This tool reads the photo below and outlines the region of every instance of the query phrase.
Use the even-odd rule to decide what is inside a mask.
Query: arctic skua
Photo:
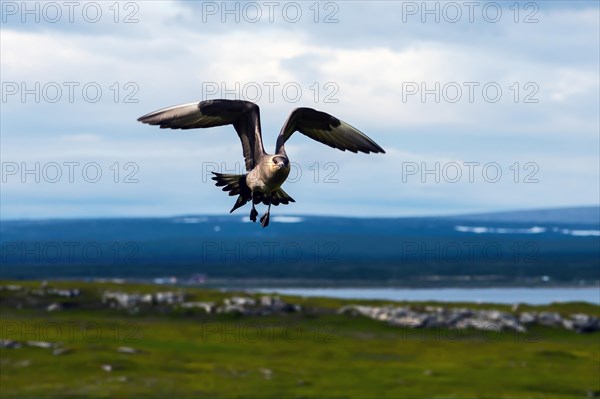
[[[249,218],[255,223],[258,213],[254,205],[262,203],[268,206],[266,213],[260,218],[262,227],[268,226],[271,205],[288,204],[295,201],[281,187],[290,173],[290,162],[285,149],[285,142],[297,131],[315,140],[334,148],[344,151],[368,153],[386,153],[379,145],[357,129],[329,114],[309,108],[297,108],[293,110],[284,124],[277,139],[274,155],[266,153],[263,146],[260,119],[259,105],[248,101],[220,99],[184,104],[159,110],[140,117],[138,121],[151,125],[157,125],[164,129],[184,129],[207,128],[232,124],[241,140],[247,173],[242,175],[213,173],[217,186],[223,187],[222,191],[228,191],[230,196],[239,195],[230,213],[250,202],[253,203]]]

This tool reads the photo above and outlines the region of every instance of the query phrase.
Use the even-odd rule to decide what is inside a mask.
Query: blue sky
[[[422,2],[255,2],[249,3],[195,2],[113,2],[80,2],[71,10],[63,3],[28,3],[26,11],[20,2],[1,2],[1,150],[2,165],[1,218],[128,216],[155,216],[227,213],[235,201],[216,188],[208,178],[210,170],[242,171],[242,156],[238,138],[231,127],[181,132],[164,131],[135,122],[138,116],[166,106],[219,97],[254,99],[260,105],[265,148],[272,152],[280,127],[293,107],[307,106],[326,111],[359,128],[386,149],[386,155],[357,155],[336,151],[296,133],[289,142],[288,153],[296,168],[283,188],[298,201],[278,213],[371,216],[429,215],[598,204],[600,195],[599,2],[488,2],[474,2],[471,10],[464,2],[429,2],[426,11]]]

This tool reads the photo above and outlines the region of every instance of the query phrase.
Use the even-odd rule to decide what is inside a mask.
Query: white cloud
[[[292,107],[310,106],[330,112],[367,133],[387,150],[386,156],[364,156],[338,152],[302,137],[294,137],[289,143],[289,155],[304,166],[306,178],[290,187],[302,201],[293,206],[298,212],[321,213],[401,214],[426,209],[441,211],[478,206],[490,210],[504,207],[534,206],[542,197],[549,206],[595,201],[598,194],[598,90],[598,58],[589,55],[597,50],[598,9],[540,10],[540,23],[527,25],[508,22],[499,25],[397,24],[387,23],[393,13],[370,19],[390,5],[382,2],[372,16],[366,8],[345,3],[339,24],[328,26],[272,24],[201,25],[189,3],[140,3],[139,23],[129,26],[111,24],[80,29],[27,29],[2,26],[0,64],[4,82],[98,82],[104,90],[102,100],[93,104],[76,97],[73,103],[63,100],[55,104],[22,102],[17,94],[2,104],[2,161],[58,161],[101,162],[138,163],[143,181],[134,186],[104,185],[36,185],[10,184],[3,187],[3,214],[18,214],[28,200],[37,205],[22,211],[38,215],[56,212],[70,213],[70,207],[43,205],[48,198],[55,203],[77,197],[120,198],[124,201],[98,203],[88,210],[93,214],[128,211],[170,214],[227,211],[222,193],[202,178],[202,162],[232,165],[242,162],[238,139],[230,126],[205,132],[165,132],[136,123],[137,116],[161,107],[201,99],[203,82],[224,83],[229,89],[255,81],[264,89],[261,103],[265,148],[272,150],[277,132]],[[492,185],[396,184],[375,193],[363,188],[377,179],[380,185],[396,182],[401,162],[501,161],[506,163],[520,159],[537,161],[546,178],[535,186]],[[402,99],[403,82],[431,87],[457,81],[463,90],[460,102],[421,100],[419,94]],[[314,172],[307,168],[326,159],[339,165],[340,184],[311,184]],[[303,99],[294,104],[281,97],[281,84],[297,81],[303,90]],[[497,83],[504,92],[498,103],[485,102],[480,87],[487,82]],[[123,83],[135,82],[137,103],[123,103]],[[337,84],[336,103],[323,103],[325,82]],[[530,81],[536,84],[538,103],[524,104],[522,100],[530,91],[523,86]],[[468,89],[463,82],[479,82],[474,103],[466,100]],[[268,102],[265,82],[279,82],[273,103]],[[119,81],[121,100],[114,102],[111,84]],[[320,100],[316,104],[310,87],[318,81]],[[513,82],[519,82],[519,103],[514,102]],[[340,200],[343,206],[323,202],[323,198]],[[136,198],[155,202],[135,207]]]

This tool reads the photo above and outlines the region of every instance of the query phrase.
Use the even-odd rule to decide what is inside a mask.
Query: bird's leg
[[[256,222],[258,213],[255,207],[254,200],[254,192],[252,192],[252,196],[251,200],[252,204],[252,208],[250,214],[250,219],[252,222]]]
[[[270,212],[271,202],[269,201],[268,209],[266,213],[261,217],[260,221],[263,228],[267,227],[269,223]]]

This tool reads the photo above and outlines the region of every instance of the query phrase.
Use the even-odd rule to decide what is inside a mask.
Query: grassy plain
[[[395,327],[369,319],[335,314],[335,309],[347,303],[377,304],[382,301],[353,301],[319,298],[283,297],[286,301],[302,305],[308,312],[275,316],[206,315],[200,311],[142,311],[136,314],[96,306],[101,292],[107,289],[144,293],[174,288],[150,285],[67,282],[51,282],[52,287],[79,287],[83,294],[76,299],[59,299],[66,305],[63,311],[49,312],[30,303],[16,309],[13,292],[0,291],[1,339],[59,341],[69,351],[55,356],[52,349],[24,346],[20,349],[0,349],[0,398],[131,398],[135,397],[186,398],[210,397],[293,398],[582,398],[600,394],[600,333],[580,334],[566,330],[542,327],[531,329],[526,333],[436,329],[415,330]],[[520,308],[557,311],[565,315],[578,312],[599,315],[600,307],[588,304],[572,303]],[[214,290],[183,288],[190,300],[218,301],[233,294]],[[443,306],[463,306],[509,310],[508,306],[485,304],[446,304]],[[119,353],[118,347],[133,347],[138,353]],[[39,288],[39,282],[12,282]],[[427,303],[411,303],[418,308]]]

